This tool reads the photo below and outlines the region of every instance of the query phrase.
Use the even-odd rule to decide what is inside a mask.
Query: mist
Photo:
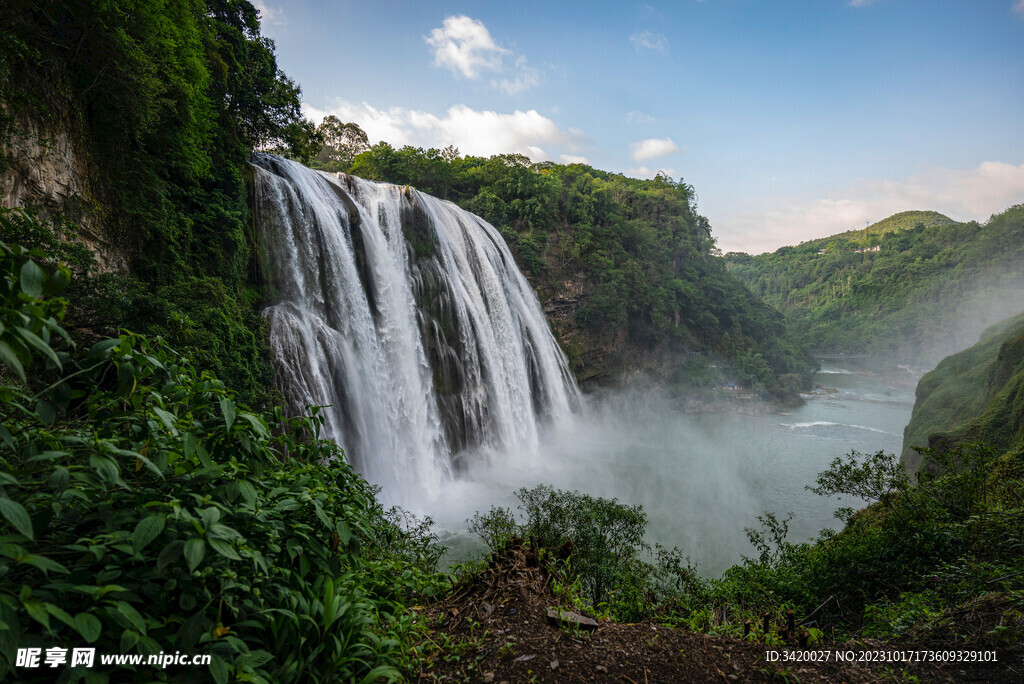
[[[889,387],[877,379],[840,368],[825,368],[816,381],[836,387],[832,393],[807,397],[807,404],[789,413],[748,415],[732,412],[686,414],[680,410],[681,402],[658,390],[627,389],[589,394],[579,415],[559,426],[550,426],[542,437],[540,449],[524,453],[477,453],[466,457],[466,471],[444,489],[444,496],[399,503],[416,513],[433,517],[452,561],[480,555],[484,547],[466,532],[466,519],[497,505],[516,509],[515,490],[545,484],[642,506],[648,516],[648,542],[678,547],[697,564],[699,573],[712,577],[753,552],[744,529],[757,526],[756,516],[766,511],[795,514],[790,526],[790,542],[808,541],[824,528],[839,528],[833,513],[841,506],[861,506],[864,502],[822,498],[804,489],[833,459],[854,450],[899,452],[903,427],[909,418],[913,397],[909,390]]]
[[[971,294],[962,300],[951,297],[944,297],[936,303],[935,310],[945,312],[948,319],[947,335],[930,343],[922,344],[921,357],[928,369],[933,368],[945,357],[971,347],[978,342],[982,333],[991,326],[1024,310],[1024,276],[1017,274],[1000,277],[996,274],[979,279],[979,283]]]

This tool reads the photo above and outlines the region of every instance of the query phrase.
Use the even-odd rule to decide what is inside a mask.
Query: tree
[[[323,144],[317,158],[325,170],[336,171],[347,171],[351,166],[355,156],[370,149],[366,133],[355,123],[342,123],[335,115],[327,115],[316,131],[323,138]]]

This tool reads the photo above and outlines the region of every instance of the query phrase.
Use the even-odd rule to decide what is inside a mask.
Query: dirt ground
[[[998,663],[922,663],[836,662],[837,653],[853,652],[854,658],[923,648],[965,650],[962,645],[888,645],[877,642],[859,642],[825,647],[769,649],[763,644],[730,637],[708,635],[649,622],[630,624],[601,621],[593,632],[548,618],[548,609],[559,605],[550,590],[549,577],[521,547],[495,560],[489,569],[455,588],[446,599],[423,610],[423,616],[434,628],[421,646],[425,657],[419,672],[410,673],[414,682],[483,682],[487,684],[606,682],[641,684],[685,682],[779,682],[845,682],[849,684],[902,681],[939,682],[1024,682],[1024,652],[997,649]],[[785,655],[805,659],[817,656],[818,662],[782,662]],[[779,662],[769,662],[768,650],[779,652]]]

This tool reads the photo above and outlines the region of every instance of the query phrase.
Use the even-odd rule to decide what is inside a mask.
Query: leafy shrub
[[[578,587],[578,598],[593,608],[606,607],[617,619],[632,620],[650,615],[661,602],[699,590],[701,583],[694,568],[678,549],[666,549],[658,545],[656,555],[652,557],[651,548],[644,539],[647,518],[641,507],[622,504],[614,500],[539,485],[531,489],[522,488],[515,494],[526,517],[524,524],[518,524],[511,510],[495,506],[485,515],[478,513],[469,522],[471,531],[481,536],[491,549],[497,551],[513,536],[525,537],[544,557],[555,561],[556,568],[565,576],[563,585]]]
[[[128,333],[100,341],[81,354],[59,326],[65,303],[52,296],[67,282],[66,268],[45,269],[46,255],[0,244],[0,400],[0,677],[12,671],[16,647],[93,646],[101,653],[211,653],[210,675],[219,683],[238,678],[253,682],[398,679],[407,634],[414,627],[403,606],[440,586],[431,568],[439,553],[425,522],[404,530],[398,513],[386,514],[375,500],[375,490],[351,470],[335,443],[318,439],[319,418],[285,419],[278,410],[261,415],[248,410],[211,372],[198,370],[163,342]],[[137,676],[167,677],[174,671],[154,670]],[[98,664],[87,674],[104,675]]]
[[[914,487],[896,456],[880,452],[868,455],[853,453],[833,461],[831,468],[820,474],[812,490],[823,495],[849,495],[871,504],[858,512],[846,507],[836,514],[848,523],[841,532],[824,531],[813,544],[794,544],[786,541],[787,521],[770,514],[761,517],[762,529],[747,531],[759,555],[727,570],[720,579],[710,582],[709,601],[745,605],[754,613],[792,608],[801,615],[816,614],[816,619],[842,635],[856,631],[889,638],[906,634],[919,622],[932,620],[964,603],[996,591],[1012,589],[1024,571],[1021,552],[1022,482],[1008,463],[1021,463],[1021,451],[1000,455],[984,445],[970,445],[947,451],[929,450],[927,456],[931,474],[924,474]]]

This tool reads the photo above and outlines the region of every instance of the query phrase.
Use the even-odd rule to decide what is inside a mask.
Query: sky
[[[661,173],[694,186],[699,212],[708,217],[720,250],[757,253],[864,226],[902,210],[936,210],[958,220],[984,220],[1014,204],[1024,203],[1024,0],[675,0],[671,2],[477,2],[306,0],[257,0],[265,33],[275,40],[279,66],[302,87],[305,114],[318,123],[327,113],[360,124],[372,142],[442,148],[452,144],[465,154],[525,153],[535,161],[578,162],[639,178]]]

